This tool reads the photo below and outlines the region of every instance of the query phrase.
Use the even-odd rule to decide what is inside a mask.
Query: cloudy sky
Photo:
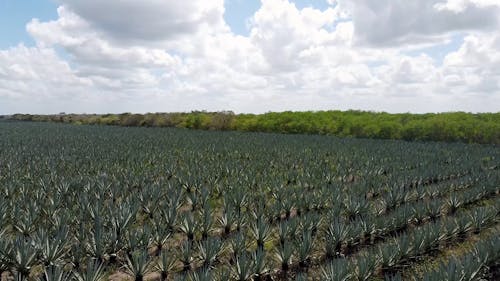
[[[356,109],[395,112],[438,112],[449,111],[500,112],[500,0],[217,0],[21,0],[0,0],[0,114],[75,112],[79,113],[130,112],[158,112],[204,110],[232,110],[236,112],[259,112],[292,110]]]

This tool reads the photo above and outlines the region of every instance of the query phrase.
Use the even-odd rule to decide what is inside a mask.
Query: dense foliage
[[[214,130],[231,130],[261,132],[321,134],[334,135],[342,137],[356,137],[382,139],[391,139],[435,141],[457,141],[469,143],[491,143],[500,144],[500,113],[486,113],[476,114],[460,112],[433,114],[395,114],[353,111],[320,111],[318,112],[294,112],[268,113],[259,115],[251,114],[240,114],[236,115],[231,112],[212,112],[171,113],[131,114],[83,115],[62,114],[58,115],[27,115],[19,114],[12,116],[18,120],[66,122],[80,124],[99,124],[129,126],[144,126],[188,128]]]
[[[16,280],[225,280],[485,280],[494,280],[500,261],[498,238],[500,231],[500,151],[497,146],[459,143],[424,143],[386,140],[344,139],[328,136],[206,131],[171,128],[129,128],[106,126],[88,126],[10,121],[0,123],[0,274]],[[471,250],[423,273],[406,270],[469,240],[477,240],[486,233],[490,236]],[[461,268],[461,274],[440,279],[450,273],[451,268]]]

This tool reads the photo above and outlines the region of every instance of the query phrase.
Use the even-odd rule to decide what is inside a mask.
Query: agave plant
[[[455,218],[454,220],[456,227],[456,233],[459,238],[465,238],[465,236],[468,232],[472,230],[473,228],[472,222],[471,222],[469,217],[457,217],[459,218]]]
[[[384,207],[386,212],[390,211],[396,207],[404,201],[406,192],[401,188],[400,187],[396,187],[388,190],[388,192],[384,193],[383,198],[382,196],[381,202]]]
[[[249,258],[247,253],[244,253],[239,256],[238,256],[234,265],[232,268],[233,272],[232,277],[234,280],[241,281],[245,281],[250,280],[250,279],[253,275],[253,264],[251,259]]]
[[[11,263],[10,259],[13,258],[13,249],[10,244],[10,240],[9,242],[5,234],[5,229],[4,229],[0,231],[0,276],[5,272],[9,270],[9,265],[10,267]]]
[[[162,220],[163,225],[164,223],[164,228],[172,233],[175,229],[176,224],[177,226],[178,215],[178,211],[181,206],[179,202],[181,200],[177,197],[173,197],[176,199],[171,199],[167,205],[165,206],[160,207],[160,213]]]
[[[292,262],[293,254],[293,248],[290,242],[285,242],[284,244],[279,246],[276,251],[276,255],[275,255],[278,262],[282,271],[287,272]]]
[[[258,248],[262,250],[264,249],[264,245],[270,238],[271,231],[269,226],[262,215],[256,214],[254,214],[254,222],[251,226],[250,231],[256,243]]]
[[[470,216],[471,228],[473,232],[473,233],[478,234],[492,218],[485,209],[480,208],[475,210],[468,216]]]
[[[37,277],[37,280],[42,281],[73,281],[71,272],[64,271],[64,269],[58,266],[55,266],[51,265],[51,266],[44,268],[44,271],[42,275],[43,276]]]
[[[68,240],[68,234],[67,229],[62,229],[53,235],[51,235],[44,230],[39,231],[35,236],[34,241],[34,247],[39,251],[41,256],[41,260],[45,266],[51,266],[60,265],[65,257],[69,250],[67,246]]]
[[[449,214],[453,214],[463,205],[463,201],[457,196],[455,195],[451,195],[445,200],[445,204],[444,208]]]
[[[297,257],[299,262],[299,266],[302,268],[307,268],[309,265],[310,261],[310,257],[313,247],[312,229],[304,229],[300,238],[297,242],[296,248],[298,249],[297,252]]]
[[[88,238],[85,242],[84,246],[88,254],[92,257],[102,262],[106,253],[106,242],[105,230],[101,220],[99,216],[95,216],[94,222],[93,224],[93,228],[90,232]]]
[[[187,203],[191,206],[191,211],[194,211],[198,209],[201,202],[200,198],[198,194],[198,190],[196,187],[192,186],[189,186],[185,189],[187,190],[186,195],[187,199]]]
[[[234,261],[247,250],[247,243],[246,236],[243,234],[239,232],[234,237],[234,238],[230,240],[229,245],[229,249],[230,247],[232,261]]]
[[[221,281],[226,281],[231,279],[232,272],[231,269],[230,269],[226,267],[221,267],[223,268],[219,268],[214,274],[214,280]]]
[[[201,257],[199,257],[203,264],[203,267],[210,269],[214,266],[216,262],[218,262],[219,257],[224,249],[223,244],[220,239],[213,237],[204,240],[198,244],[199,252]]]
[[[236,217],[235,214],[234,208],[229,204],[224,203],[225,205],[224,211],[221,217],[218,218],[218,221],[223,230],[222,231],[222,235],[223,237],[227,237],[232,231],[234,226]]]
[[[154,251],[154,255],[157,256],[161,253],[169,238],[171,237],[172,233],[170,229],[164,226],[162,222],[159,222],[155,221],[153,227],[152,236],[150,239],[150,246],[153,247]]]
[[[368,219],[360,219],[358,223],[360,231],[359,236],[362,242],[366,242],[368,240],[373,237],[373,236],[376,232],[377,229],[375,223]]]
[[[294,239],[296,238],[299,226],[299,223],[297,218],[291,218],[288,220],[284,220],[279,222],[278,227],[278,231],[279,241],[280,245],[284,244],[284,242],[288,239]]]
[[[439,201],[435,201],[433,200],[425,204],[425,212],[431,221],[435,221],[441,214],[442,208],[441,202]]]
[[[179,258],[183,266],[182,272],[186,272],[190,270],[191,270],[192,264],[194,260],[193,255],[192,243],[189,241],[185,241],[182,245],[180,257]]]
[[[400,258],[399,253],[400,255],[399,249],[397,245],[390,243],[392,244],[384,245],[379,245],[378,248],[377,257],[382,270],[384,270],[392,268],[399,262]]]
[[[148,217],[152,219],[159,205],[158,203],[163,197],[163,192],[161,188],[156,184],[152,184],[142,189],[138,193],[137,198],[138,198],[143,211]],[[130,210],[130,214],[134,213],[132,208],[128,210]]]
[[[352,275],[349,271],[349,265],[346,259],[336,259],[331,261],[325,266],[327,267],[322,267],[321,272],[322,270],[322,280],[329,281],[347,281],[351,279]]]
[[[300,220],[302,225],[302,228],[311,231],[312,236],[316,236],[318,229],[321,224],[323,220],[322,216],[319,212],[313,211],[315,212],[308,212],[308,213],[304,215],[303,219]]]
[[[350,266],[350,270],[351,274],[354,278],[354,280],[360,281],[364,281],[368,280],[373,276],[377,263],[376,256],[372,255],[364,255],[366,256],[362,256],[357,259],[356,264],[351,264]]]
[[[129,229],[126,234],[126,244],[124,248],[126,255],[130,258],[132,257],[132,253],[136,251],[137,250],[141,250],[147,247],[149,240],[150,235],[151,237],[151,232],[149,228],[145,226],[146,227],[144,227],[140,229]]]
[[[268,272],[268,264],[266,258],[266,253],[265,251],[261,249],[257,249],[252,255],[254,276],[252,280],[257,281],[266,280],[264,279]]]
[[[364,215],[368,212],[369,208],[369,205],[367,201],[362,197],[354,197],[349,195],[345,198],[343,202],[344,208],[344,214],[347,220],[353,221],[355,219]]]
[[[213,213],[209,204],[205,204],[202,208],[201,215],[202,219],[200,224],[199,225],[199,229],[201,233],[201,239],[204,240],[208,238],[208,236],[212,234],[213,230]]]
[[[134,200],[127,200],[123,202],[118,206],[111,209],[111,223],[116,234],[119,239],[125,232],[129,225],[134,223],[139,206]]]
[[[465,280],[478,280],[483,275],[486,270],[485,264],[483,263],[479,257],[472,255],[466,255],[461,261],[457,260],[453,262],[458,263],[461,265],[462,271],[462,279]]]
[[[197,222],[194,217],[191,213],[189,213],[184,216],[184,218],[180,227],[180,230],[186,235],[188,239],[191,243],[194,241],[195,235],[195,231],[196,231],[198,227]]]
[[[408,258],[410,254],[413,250],[413,246],[408,236],[409,235],[402,235],[394,239],[394,242],[398,249],[398,257],[399,255],[401,261],[403,261]]]
[[[338,220],[334,220],[333,222],[329,224],[325,232],[326,253],[326,257],[330,259],[340,254],[342,243],[347,241],[351,234],[351,227]]]
[[[27,201],[26,209],[18,208],[13,209],[15,213],[13,217],[18,218],[13,221],[13,227],[17,232],[25,237],[30,237],[32,233],[36,231],[36,226],[38,225],[37,221],[39,218],[38,214],[39,212],[38,207],[32,202]]]
[[[10,246],[13,249],[6,258],[8,262],[14,270],[20,277],[24,278],[28,278],[31,270],[33,266],[37,264],[37,260],[36,258],[38,253],[36,249],[31,246],[31,243],[24,238],[19,237],[10,244]]]
[[[83,270],[74,272],[74,274],[75,280],[80,281],[103,281],[107,280],[107,277],[104,268],[103,264],[98,261],[89,261],[87,264],[86,268]]]
[[[127,256],[126,262],[124,266],[125,272],[129,275],[134,278],[135,281],[143,281],[146,274],[150,272],[152,268],[151,266],[152,264],[146,249],[133,252],[131,257]]]
[[[211,281],[215,278],[213,278],[213,274],[211,270],[205,267],[202,267],[202,268],[196,271],[191,272],[189,275],[189,276],[188,280],[193,281]]]
[[[167,280],[168,277],[170,272],[175,268],[176,260],[170,252],[169,254],[166,250],[162,250],[156,263],[154,267],[156,271],[160,272],[160,280],[163,281]]]

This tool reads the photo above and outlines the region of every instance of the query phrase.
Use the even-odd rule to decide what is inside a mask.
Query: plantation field
[[[175,280],[471,280],[499,280],[500,247],[500,148],[493,145],[334,138],[329,136],[203,131],[169,128],[117,127],[2,121],[0,125],[0,271],[3,280]]]

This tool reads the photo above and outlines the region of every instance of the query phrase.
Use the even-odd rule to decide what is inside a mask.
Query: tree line
[[[412,141],[438,141],[476,143],[500,144],[500,113],[472,113],[460,112],[419,114],[403,113],[393,114],[382,112],[375,112],[350,110],[344,111],[271,112],[262,114],[235,114],[230,111],[213,112],[195,111],[188,113],[158,113],[136,114],[129,113],[117,114],[69,114],[41,115],[19,114],[12,115],[9,119],[28,121],[44,121],[94,125],[138,126],[155,127],[171,127],[210,130],[230,130],[260,132],[303,134],[316,134],[333,135],[341,137],[354,137],[384,139],[396,139]]]

